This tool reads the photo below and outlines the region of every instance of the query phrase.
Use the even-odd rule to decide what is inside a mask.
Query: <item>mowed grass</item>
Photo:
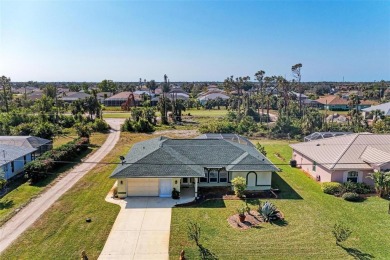
[[[117,165],[111,164],[100,164],[87,174],[67,192],[43,214],[37,222],[17,239],[0,257],[0,259],[80,259],[81,253],[85,249],[89,259],[97,259],[103,247],[118,213],[121,208],[117,205],[105,202],[105,198],[115,181],[108,178]],[[134,143],[142,141],[150,138],[153,136],[142,134],[138,134],[122,133],[117,148],[112,150],[102,161],[107,162],[119,162],[119,156],[125,154]],[[85,219],[89,217],[92,219],[92,223],[86,223]]]
[[[30,202],[34,198],[47,188],[51,184],[55,181],[58,176],[64,174],[76,166],[73,164],[69,164],[59,167],[54,171],[45,179],[33,185],[23,180],[22,181],[11,184],[10,189],[14,189],[13,190],[0,199],[0,226],[2,225],[16,213],[16,210],[24,206]],[[90,140],[91,144],[89,149],[80,154],[77,158],[74,159],[75,162],[80,162],[80,160],[101,146],[107,138],[107,134],[96,133],[91,135]],[[77,137],[66,136],[68,137],[60,137],[55,139],[53,146],[56,147],[60,145],[68,142],[73,140]]]
[[[286,225],[273,225],[264,223],[258,228],[242,231],[231,228],[227,222],[227,218],[231,215],[236,214],[236,208],[243,203],[239,201],[208,201],[197,207],[179,208],[174,208],[172,214],[170,244],[170,259],[177,259],[181,250],[185,250],[188,259],[198,259],[198,254],[194,242],[188,240],[187,233],[187,226],[189,221],[195,221],[201,224],[201,243],[221,259],[356,259],[368,259],[373,256],[377,259],[389,259],[390,231],[390,215],[387,213],[389,202],[383,199],[372,197],[361,203],[348,202],[336,197],[322,193],[319,185],[298,169],[292,168],[288,165],[291,154],[291,150],[286,143],[269,141],[262,143],[266,145],[267,155],[282,171],[273,175],[273,186],[281,190],[280,199],[270,199],[285,215]],[[331,232],[333,225],[337,222],[341,222],[350,227],[353,233],[349,239],[344,243],[343,247],[337,246]],[[276,153],[280,154],[283,159],[277,158]],[[256,209],[256,205],[252,205],[252,209]]]
[[[103,118],[129,118],[131,115],[131,113],[127,112],[119,112],[113,113],[113,112],[111,113],[103,113]]]

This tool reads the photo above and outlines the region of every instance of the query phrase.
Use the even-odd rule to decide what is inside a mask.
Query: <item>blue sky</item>
[[[0,74],[10,77],[12,81],[100,81],[107,78],[116,81],[137,81],[141,79],[162,81],[164,73],[168,75],[171,81],[197,81],[210,80],[223,81],[228,75],[252,77],[260,68],[270,75],[281,75],[291,79],[291,66],[302,62],[302,81],[343,81],[359,81],[390,80],[390,1],[199,1],[0,1]]]

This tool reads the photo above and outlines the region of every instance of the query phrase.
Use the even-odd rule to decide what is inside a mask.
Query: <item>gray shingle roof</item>
[[[14,146],[12,145],[0,144],[0,166],[8,163],[11,161],[13,161],[23,156],[31,153],[37,150],[34,148],[30,148]]]
[[[112,178],[135,177],[204,177],[204,168],[225,168],[229,171],[276,171],[278,170],[265,156],[261,154],[252,146],[237,143],[222,139],[171,139],[164,137],[160,137],[135,144],[128,154],[124,157],[126,162],[115,169],[111,176]]]
[[[47,139],[42,138],[33,136],[0,136],[0,144],[2,144],[14,146],[29,148],[37,148],[43,145],[45,145],[51,143],[51,141]]]
[[[369,163],[379,163],[379,161],[385,159],[386,157],[377,158],[375,161],[371,157],[378,157],[378,152],[374,153],[372,147],[385,153],[390,153],[390,134],[381,134],[359,133],[348,135],[300,143],[289,145],[295,150],[328,169],[332,170],[355,169],[368,170],[373,168],[366,162],[370,162],[367,160],[373,160]],[[369,146],[370,148],[365,154],[364,152]]]

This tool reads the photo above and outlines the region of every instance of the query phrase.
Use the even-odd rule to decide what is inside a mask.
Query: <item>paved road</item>
[[[96,163],[81,164],[77,166],[49,189],[30,203],[13,217],[4,225],[0,229],[0,253],[4,251],[12,242],[35,222],[50,206],[88,172],[95,167]],[[98,162],[104,158],[114,147],[118,141],[120,136],[120,124],[122,124],[125,119],[107,119],[107,121],[113,129],[102,146],[88,158],[88,161]]]

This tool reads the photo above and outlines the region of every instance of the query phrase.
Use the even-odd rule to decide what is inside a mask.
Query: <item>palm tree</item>
[[[378,109],[377,109],[372,112],[373,114],[373,123],[376,123],[378,119],[382,119],[384,115],[384,112],[382,110]]]
[[[260,107],[259,107],[258,111],[260,119],[260,122],[262,122],[262,118],[264,113],[264,94],[263,81],[265,73],[265,71],[261,70],[259,70],[255,75],[256,79],[259,81],[260,93],[258,88],[257,94],[260,95]],[[260,113],[260,108],[261,106],[261,116]]]
[[[390,187],[390,172],[385,172],[377,171],[379,172],[374,172],[369,174],[368,178],[370,178],[374,180],[375,190],[376,188],[377,194],[381,197],[383,197],[389,193]]]

